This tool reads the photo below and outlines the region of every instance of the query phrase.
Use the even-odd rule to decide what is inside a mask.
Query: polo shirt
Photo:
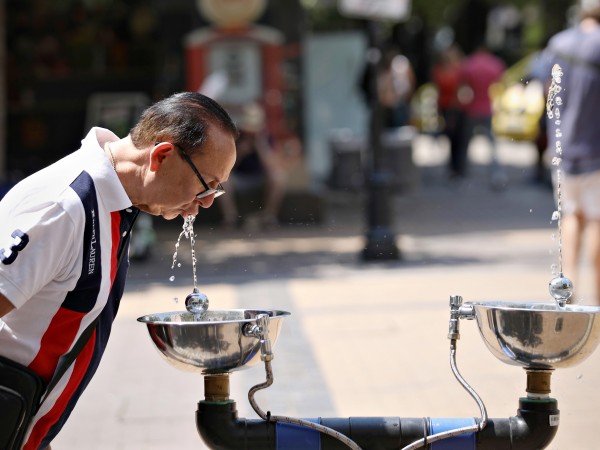
[[[107,129],[93,128],[83,140],[80,149],[18,183],[0,202],[0,291],[16,308],[0,319],[0,354],[32,369],[47,382],[51,380],[61,356],[68,352],[88,325],[97,319],[96,329],[77,357],[46,399],[30,425],[24,449],[45,448],[61,429],[82,392],[94,374],[106,346],[123,291],[128,264],[129,233],[138,211],[132,205],[103,149],[106,142],[119,139]]]
[[[492,113],[491,101],[489,95],[489,88],[494,83],[500,81],[505,69],[505,64],[501,59],[485,51],[477,51],[467,58],[463,64],[461,76],[463,82],[467,84],[472,90],[473,97],[470,103],[465,106],[465,110],[469,117],[479,118],[490,117]]]

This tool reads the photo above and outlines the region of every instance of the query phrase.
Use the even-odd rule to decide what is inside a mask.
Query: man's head
[[[244,106],[239,124],[239,128],[242,132],[251,133],[258,133],[264,130],[266,124],[266,120],[264,108],[260,104],[253,102]]]
[[[596,2],[595,4],[588,7],[582,10],[580,17],[581,21],[588,19],[590,19],[598,23],[600,23],[600,5]]]
[[[138,122],[131,131],[129,137],[133,145],[140,153],[144,170],[140,171],[141,182],[131,188],[133,203],[144,211],[171,219],[179,215],[195,215],[200,207],[207,208],[212,205],[215,195],[220,193],[220,183],[226,181],[235,161],[235,140],[238,134],[236,127],[227,112],[215,101],[199,93],[185,92],[173,95],[156,103],[145,110]]]
[[[202,150],[202,145],[206,142],[209,124],[213,124],[236,137],[238,132],[235,125],[227,112],[216,102],[210,98],[196,92],[182,92],[173,95],[154,104],[145,110],[138,122],[130,132],[132,142],[138,148],[144,148],[150,146],[159,141],[173,141],[188,151],[191,156]]]

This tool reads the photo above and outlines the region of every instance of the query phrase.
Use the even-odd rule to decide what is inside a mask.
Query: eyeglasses
[[[205,190],[197,194],[195,198],[200,199],[213,195],[215,198],[222,195],[226,192],[221,183],[218,183],[216,188],[212,188],[207,184],[198,170],[187,153],[180,145],[173,143],[173,144],[180,152],[182,157],[188,164],[192,169],[199,180],[205,189]]]

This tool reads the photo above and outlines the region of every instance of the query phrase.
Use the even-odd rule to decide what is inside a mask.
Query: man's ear
[[[156,144],[150,152],[150,170],[154,172],[158,171],[159,167],[165,160],[167,158],[173,154],[174,148],[173,144],[166,142],[162,142]]]

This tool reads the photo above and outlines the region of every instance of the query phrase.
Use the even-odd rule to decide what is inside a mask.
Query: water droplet
[[[556,166],[560,165],[560,164],[562,161],[562,159],[558,157],[553,157],[552,161],[552,165]]]
[[[173,299],[175,303],[178,303],[178,297],[174,297]]]
[[[181,263],[179,263],[178,262],[177,267],[181,267]]]
[[[578,380],[582,379],[583,375],[584,374],[578,374],[576,378]]]
[[[562,98],[559,96],[558,95],[555,99],[555,101],[556,105],[561,106],[563,102],[562,103]]]
[[[558,220],[560,217],[560,213],[558,211],[554,211],[552,215],[552,216],[551,220],[554,221]]]
[[[173,282],[175,280],[175,276],[172,275],[169,279],[169,281]]]
[[[534,210],[530,208],[529,212],[532,213],[533,211]]]

